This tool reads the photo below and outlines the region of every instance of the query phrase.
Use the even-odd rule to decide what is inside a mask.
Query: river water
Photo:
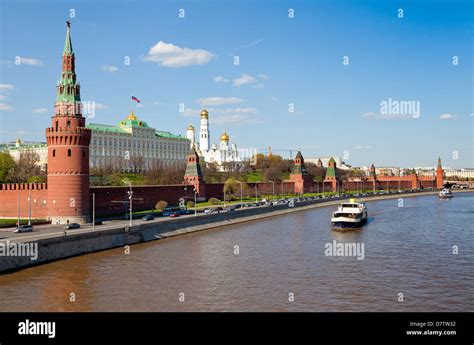
[[[338,233],[330,230],[329,221],[333,206],[292,213],[287,215],[131,246],[128,256],[121,248],[55,262],[0,276],[0,311],[470,311],[474,311],[474,193],[460,193],[450,200],[439,200],[437,196],[404,197],[402,206],[398,199],[368,202],[369,223],[360,230],[349,233]],[[326,256],[326,247],[334,242],[365,244],[363,261],[354,256]],[[459,254],[453,254],[453,246],[457,246]],[[72,292],[76,301],[71,301]]]

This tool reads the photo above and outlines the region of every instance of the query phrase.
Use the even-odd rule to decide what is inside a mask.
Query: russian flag
[[[134,96],[132,96],[132,100],[137,101],[135,102],[140,103],[141,101],[137,98]]]

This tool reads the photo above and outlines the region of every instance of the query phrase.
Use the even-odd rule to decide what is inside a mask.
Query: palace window
[[[56,151],[57,150],[53,150],[52,155],[54,157],[55,157]]]
[[[68,149],[68,157],[71,157],[71,149]]]

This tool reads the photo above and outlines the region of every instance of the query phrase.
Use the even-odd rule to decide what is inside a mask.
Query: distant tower
[[[199,156],[196,151],[194,145],[188,154],[187,159],[187,164],[185,173],[184,178],[184,184],[190,185],[194,185],[195,189],[201,197],[205,197],[205,183],[202,172],[199,160]]]
[[[436,171],[436,186],[438,189],[442,189],[444,185],[444,171],[442,167],[441,159],[439,156],[438,161],[438,163]]]
[[[190,148],[192,148],[195,144],[195,130],[194,128],[190,123],[187,128],[186,135],[186,137],[189,141],[190,139]]]
[[[312,177],[307,171],[304,163],[304,159],[300,151],[298,151],[295,157],[294,161],[294,165],[290,174],[290,181],[294,182],[294,189],[295,193],[301,194],[308,191],[311,187],[313,183]]]
[[[371,178],[372,177],[375,181],[376,177],[376,170],[374,164],[372,164],[369,170],[369,174]]]
[[[319,168],[323,168],[323,164],[321,159],[319,158],[317,162],[317,167]]]
[[[68,20],[65,44],[62,56],[62,68],[61,79],[57,86],[57,95],[54,107],[55,111],[52,121],[52,127],[46,128],[46,137],[48,148],[48,217],[52,220],[53,224],[71,222],[86,223],[89,219],[89,148],[91,136],[91,130],[86,128],[85,119],[81,113],[80,85],[76,82],[75,65],[75,57],[71,42],[69,21]]]
[[[337,168],[336,163],[333,157],[332,156],[328,162],[328,166],[326,171],[325,182],[331,182],[333,191],[337,191],[337,183],[339,179],[338,176]]]
[[[202,154],[208,151],[210,147],[210,139],[209,124],[208,115],[209,117],[208,111],[205,109],[201,111],[200,130],[200,138],[199,147]]]

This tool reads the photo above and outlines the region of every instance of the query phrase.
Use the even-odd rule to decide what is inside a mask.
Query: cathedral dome
[[[206,118],[207,120],[208,116],[208,111],[205,109],[203,109],[200,114],[201,116],[201,118]]]
[[[194,131],[195,130],[193,126],[190,124],[189,124],[187,128],[188,131]]]
[[[228,142],[229,140],[229,135],[225,132],[220,136],[220,140],[223,141],[224,141]]]

